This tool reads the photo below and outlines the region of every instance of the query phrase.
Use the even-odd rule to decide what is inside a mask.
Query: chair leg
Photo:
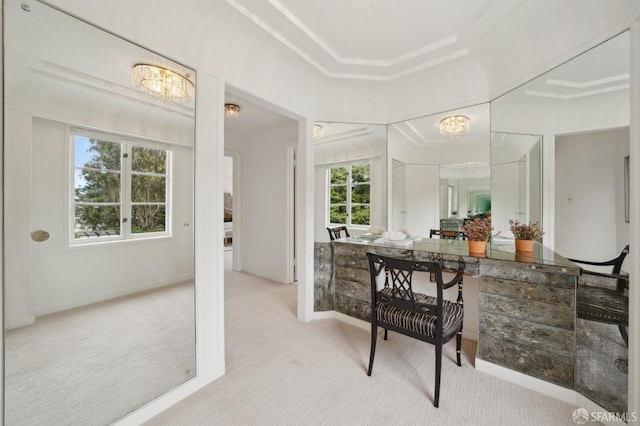
[[[435,382],[434,403],[434,407],[438,407],[439,405],[440,381],[441,377],[442,349],[442,344],[436,344],[436,369]]]
[[[384,329],[384,340],[387,340],[388,334],[387,335],[388,331],[387,329]]]
[[[377,325],[374,320],[373,322],[372,320],[371,340],[370,359],[368,370],[366,375],[371,376],[374,359],[376,345],[377,335]]]
[[[461,327],[457,334],[456,339],[456,353],[457,365],[461,367],[461,353],[462,333],[462,327]]]
[[[628,348],[628,339],[627,326],[621,325],[619,325],[619,329],[625,344]]]

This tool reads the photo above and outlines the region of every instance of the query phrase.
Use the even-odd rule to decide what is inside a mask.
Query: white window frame
[[[350,228],[359,229],[366,229],[370,228],[372,207],[371,205],[372,191],[372,176],[371,178],[372,163],[370,159],[329,165],[327,169],[326,185],[327,191],[327,208],[326,206],[327,222],[329,227],[344,225]],[[368,183],[369,187],[369,198],[370,202],[367,204],[359,203],[355,203],[355,205],[369,205],[369,224],[365,225],[351,223],[351,212],[353,204],[352,201],[352,196],[351,171],[353,166],[360,166],[363,165],[368,165],[370,174]],[[346,199],[347,223],[335,223],[331,222],[331,209],[332,205],[337,205],[331,203],[331,169],[347,168]]]
[[[130,241],[136,241],[159,238],[170,238],[172,234],[172,200],[171,193],[173,172],[172,167],[172,150],[164,143],[84,129],[71,128],[69,132],[69,181],[67,186],[69,190],[68,216],[68,237],[70,246],[81,246]],[[118,144],[120,145],[123,157],[120,166],[120,199],[121,217],[128,219],[120,224],[120,235],[80,238],[75,238],[75,174],[76,170],[75,159],[75,136],[85,137]],[[165,230],[157,232],[131,233],[132,213],[132,206],[141,204],[131,201],[131,189],[132,175],[141,173],[132,171],[132,161],[127,161],[131,156],[133,147],[138,147],[162,150],[166,151],[165,198]]]

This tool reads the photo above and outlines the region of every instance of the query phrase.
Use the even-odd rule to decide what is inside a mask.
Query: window
[[[91,243],[116,240],[122,240],[169,235],[168,217],[169,209],[169,189],[170,151],[141,142],[120,142],[114,136],[80,132],[72,134],[73,172],[72,187],[73,194],[71,244]]]
[[[365,226],[370,224],[370,175],[371,167],[369,163],[357,163],[339,166],[329,169],[329,220],[330,224],[355,225],[360,225]]]

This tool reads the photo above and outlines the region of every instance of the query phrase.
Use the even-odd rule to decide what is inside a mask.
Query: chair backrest
[[[427,313],[441,317],[442,311],[443,290],[459,284],[458,302],[462,302],[462,281],[464,269],[464,263],[460,260],[458,273],[451,281],[444,283],[442,272],[443,266],[441,261],[421,261],[406,259],[393,258],[369,252],[368,257],[371,282],[372,310],[376,307],[379,300],[399,308],[421,313]],[[418,293],[417,298],[413,288],[413,272],[427,272],[426,277],[428,282],[430,277],[435,277],[436,293],[436,304],[427,304],[423,295]],[[384,270],[384,280],[383,287],[379,289],[378,275]],[[441,332],[442,324],[437,325]]]
[[[327,227],[326,229],[328,230],[330,238],[331,241],[342,238],[341,232],[344,232],[344,236],[346,237],[350,237],[350,235],[348,231],[346,226],[339,226],[337,227]]]
[[[441,230],[439,229],[431,229],[429,234],[430,238],[437,236],[443,239],[454,239],[452,240],[459,239],[466,240],[467,238],[462,231]]]
[[[629,245],[626,245],[617,257],[613,259],[606,261],[602,262],[594,261],[590,261],[568,258],[567,259],[573,262],[587,265],[600,266],[612,266],[612,270],[611,274],[618,275],[622,272],[622,266],[624,262],[625,258],[629,252]]]

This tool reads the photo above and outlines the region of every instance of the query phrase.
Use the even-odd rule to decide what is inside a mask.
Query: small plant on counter
[[[530,222],[527,224],[520,223],[518,220],[509,220],[510,229],[516,239],[523,240],[536,240],[544,234],[541,230],[538,221]]]
[[[476,217],[475,219],[466,222],[463,226],[463,233],[467,236],[468,240],[473,241],[487,241],[491,235],[493,228],[490,222],[486,219]]]

